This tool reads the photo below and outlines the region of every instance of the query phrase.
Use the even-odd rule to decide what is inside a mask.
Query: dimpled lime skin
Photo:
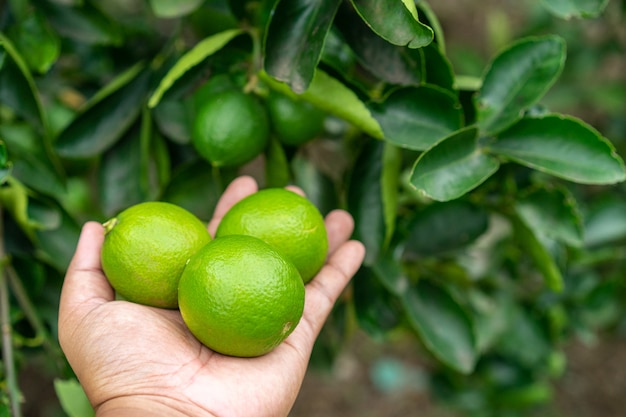
[[[268,188],[253,194],[239,201],[225,214],[216,232],[216,237],[237,234],[254,236],[269,244],[294,263],[300,273],[305,284],[312,279],[325,263],[328,249],[328,239],[323,217],[314,204],[304,197],[291,191],[281,188]]]
[[[269,120],[265,109],[254,96],[235,90],[228,90],[211,95],[203,105],[199,107],[193,123],[192,143],[200,155],[206,159],[213,165],[219,167],[238,166],[250,161],[264,150],[269,140]]]
[[[263,355],[271,351],[293,332],[302,317],[304,305],[304,286],[295,267],[271,247],[260,240],[249,236],[234,235],[215,239],[192,257],[185,269],[179,283],[179,306],[183,320],[194,336],[207,347],[221,354],[240,357],[254,357]]]
[[[195,215],[176,205],[163,202],[144,202],[128,208],[105,224],[105,237],[101,254],[102,268],[111,285],[122,298],[128,301],[161,308],[176,308],[178,304],[177,288],[179,280],[188,259],[202,247],[212,240],[206,227]]]

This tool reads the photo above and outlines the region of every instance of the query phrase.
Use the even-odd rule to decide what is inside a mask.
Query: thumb
[[[80,320],[95,306],[115,299],[114,291],[105,276],[101,268],[100,255],[104,237],[104,228],[98,222],[89,222],[84,225],[79,238],[76,250],[67,271],[63,285],[61,294],[59,316],[59,326],[70,325],[76,320]]]

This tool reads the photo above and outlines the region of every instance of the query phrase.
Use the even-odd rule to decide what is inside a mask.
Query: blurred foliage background
[[[207,221],[223,186],[238,173],[252,174],[263,186],[300,185],[324,213],[337,206],[351,210],[357,221],[357,236],[368,244],[368,260],[339,304],[316,345],[310,372],[292,414],[299,417],[323,415],[516,416],[618,416],[625,404],[617,393],[626,389],[624,371],[624,262],[626,251],[626,196],[623,183],[580,183],[525,164],[504,163],[510,155],[494,153],[502,165],[491,177],[438,200],[412,178],[417,161],[481,121],[480,109],[471,99],[479,93],[492,60],[521,40],[556,34],[565,41],[567,57],[551,88],[523,110],[522,124],[548,111],[577,117],[574,132],[593,132],[586,144],[609,142],[617,155],[626,155],[626,2],[622,1],[416,1],[420,20],[435,29],[435,44],[419,46],[420,59],[406,47],[397,46],[409,63],[422,65],[423,74],[412,73],[402,65],[376,60],[379,53],[392,53],[389,44],[370,37],[365,45],[349,32],[357,20],[350,7],[366,7],[374,1],[319,2],[339,9],[319,60],[300,60],[295,40],[307,39],[306,47],[320,43],[306,31],[321,22],[309,19],[304,28],[293,27],[286,1],[200,0],[172,1],[0,0],[0,166],[3,185],[0,189],[3,273],[0,287],[3,325],[2,415],[47,416],[88,415],[91,411],[56,341],[56,319],[61,283],[82,223],[89,219],[102,221],[125,207],[142,200],[161,199],[183,205]],[[298,88],[317,67],[337,82],[326,101],[310,92],[301,96],[329,113],[323,135],[300,147],[274,146],[246,166],[217,170],[201,159],[188,142],[195,92],[219,74],[263,97],[269,89],[285,93]],[[430,137],[428,147],[408,147],[406,132],[420,114],[432,117],[449,137]],[[442,103],[453,97],[451,108],[427,109],[392,93],[425,87]],[[276,68],[296,68],[286,87],[271,79]],[[570,166],[586,165],[587,156],[605,155],[585,148]],[[461,109],[464,121],[450,128],[445,121]],[[190,51],[203,40],[210,40],[195,58]],[[291,4],[311,11],[311,1],[295,0]],[[487,142],[501,133],[486,132],[480,139]],[[257,72],[262,57],[269,77]],[[546,126],[558,137],[560,127]],[[586,396],[581,386],[595,388]]]

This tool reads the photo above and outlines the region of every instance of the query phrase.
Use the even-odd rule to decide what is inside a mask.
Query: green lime
[[[101,253],[102,268],[110,283],[119,295],[128,301],[163,308],[176,308],[178,282],[188,259],[211,240],[205,225],[195,215],[180,207],[166,202],[145,202],[133,206],[123,211],[105,223],[105,237]]]
[[[193,122],[192,143],[200,155],[206,159],[213,165],[218,167],[233,166],[238,166],[248,162],[261,153],[267,145],[269,136],[269,123],[265,109],[253,95],[246,94],[238,90],[225,90],[212,95],[198,108]]]
[[[251,236],[235,235],[215,239],[192,256],[182,275],[179,285],[179,306],[183,320],[197,339],[214,351],[230,356],[249,357],[264,355],[276,347],[295,329],[301,318],[304,306],[304,286],[298,272],[293,264],[264,242]]]
[[[249,235],[259,238],[275,248],[295,265],[300,273],[304,282],[309,282],[321,268],[325,262],[328,249],[328,239],[323,217],[314,204],[304,197],[291,191],[281,188],[269,188],[253,194],[239,201],[227,212],[221,221],[216,233],[216,237],[230,235]]]
[[[322,132],[324,127],[325,113],[308,102],[300,100],[295,100],[282,94],[272,92],[267,99],[267,105],[271,123],[271,127],[276,135],[283,144],[293,146],[297,146],[307,142],[318,136]]]

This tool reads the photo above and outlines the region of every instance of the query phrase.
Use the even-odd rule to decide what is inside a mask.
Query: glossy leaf
[[[420,339],[432,355],[451,368],[463,374],[468,374],[473,370],[477,359],[477,355],[473,325],[466,311],[444,290],[424,280],[420,281],[403,295],[402,302],[410,323],[417,333]]]
[[[425,82],[432,85],[435,85],[450,91],[458,95],[458,93],[455,89],[455,75],[449,58],[445,55],[437,44],[433,43],[421,49],[424,56],[425,72]]]
[[[17,48],[20,51],[28,65],[32,70],[40,73],[45,73],[56,61],[60,53],[61,44],[59,38],[51,29],[40,12],[34,12],[16,25],[10,32]]]
[[[424,70],[424,62],[422,50],[411,50],[391,44],[373,32],[353,9],[346,5],[341,7],[335,20],[335,25],[339,30],[343,38],[362,66],[373,75],[383,81],[396,85],[418,85],[422,82]]]
[[[511,221],[516,239],[523,249],[524,253],[527,253],[531,258],[536,268],[540,271],[544,278],[546,284],[548,288],[555,292],[559,292],[563,290],[563,276],[555,260],[547,248],[531,228],[526,224],[524,220],[517,216],[512,216]]]
[[[325,39],[341,2],[340,0],[282,0],[277,2],[270,19],[266,32],[264,43],[264,70],[272,77],[287,84],[294,92],[301,93],[307,90],[313,79],[317,65],[320,59]]]
[[[369,110],[354,92],[341,82],[318,69],[312,82],[308,90],[301,94],[297,95],[293,92],[287,84],[281,83],[276,81],[263,72],[258,75],[272,88],[291,97],[307,101],[315,106],[352,124],[374,138],[382,139],[384,135],[379,124],[371,114]]]
[[[509,126],[522,117],[523,111],[540,100],[557,79],[563,69],[566,53],[564,40],[556,36],[526,38],[518,41],[496,56],[484,76],[483,83],[475,98],[478,115],[478,123],[481,130],[490,133],[497,132]]]
[[[119,77],[124,79],[124,83],[113,81],[115,88],[105,87],[106,93],[99,93],[88,105],[60,134],[56,141],[55,146],[61,156],[71,158],[85,158],[95,156],[110,148],[126,131],[137,119],[145,102],[149,88],[150,72],[138,66],[129,71],[133,76],[128,78],[125,74]]]
[[[355,223],[354,237],[364,243],[367,250],[365,264],[370,265],[378,258],[389,242],[395,223],[398,173],[399,165],[396,152],[391,146],[379,141],[370,140],[363,147],[352,170],[348,190],[348,210],[352,213]]]
[[[359,14],[372,30],[389,42],[395,45],[402,46],[407,46],[410,48],[421,48],[431,43],[434,36],[432,29],[426,26],[417,20],[403,3],[398,1],[378,0],[351,0],[352,4]]]
[[[428,46],[436,46],[443,54],[446,50],[446,44],[445,40],[444,31],[437,15],[428,2],[423,1],[419,1],[415,2],[408,0],[416,4],[418,11],[421,15],[421,20],[428,26],[433,30],[434,36],[434,41]]]
[[[411,221],[406,228],[407,234],[404,244],[404,257],[413,259],[427,256],[438,255],[459,249],[469,244],[486,232],[489,221],[488,213],[482,208],[462,199],[448,202],[431,204],[415,213]]]
[[[203,0],[150,0],[149,3],[152,10],[157,17],[162,18],[174,18],[186,15],[197,9],[203,2]]]
[[[148,106],[152,108],[158,105],[165,92],[180,78],[188,71],[221,49],[233,39],[244,32],[239,29],[229,29],[204,39],[196,44],[194,47],[178,59],[176,63],[171,67],[162,79],[148,101]]]
[[[456,96],[438,87],[425,85],[420,87],[410,87],[399,89],[393,92],[381,103],[371,103],[369,106],[373,115],[378,121],[383,131],[386,140],[400,147],[417,150],[425,150],[453,132],[461,128],[463,115],[461,107]]]
[[[571,246],[580,246],[582,242],[583,232],[581,216],[576,206],[576,202],[571,194],[565,189],[539,189],[529,194],[521,196],[515,204],[516,211],[520,217],[533,231],[537,236],[542,234]]]
[[[496,172],[499,167],[499,162],[494,158],[486,153],[478,145],[476,128],[467,128],[456,132],[436,144],[421,155],[417,160],[411,173],[410,181],[413,186],[435,200],[444,201],[452,200],[461,196],[475,188]]]
[[[611,184],[623,181],[626,177],[623,161],[617,154],[612,144],[592,127],[573,117],[557,115],[549,115],[539,118],[525,118],[507,130],[498,135],[495,141],[489,145],[489,151],[508,158],[523,165],[578,183],[587,184]]]
[[[591,18],[600,15],[604,10],[609,0],[542,0],[542,4],[550,11],[560,18],[568,19],[575,18]]]

